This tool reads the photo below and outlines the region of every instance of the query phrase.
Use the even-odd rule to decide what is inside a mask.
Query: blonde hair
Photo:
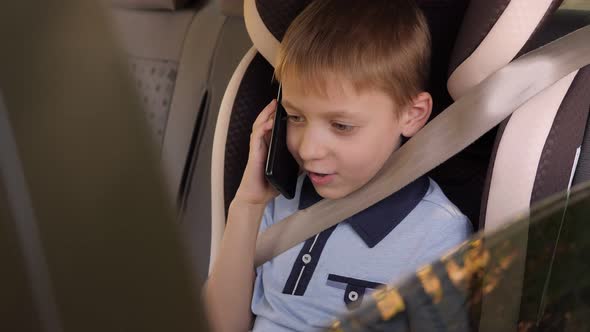
[[[290,25],[281,43],[275,69],[275,76],[280,82],[286,78],[307,92],[326,94],[326,79],[341,78],[350,81],[358,92],[367,89],[379,89],[390,96],[398,106],[406,105],[416,95],[425,89],[428,77],[430,60],[430,36],[425,17],[413,0],[316,0],[309,4]]]

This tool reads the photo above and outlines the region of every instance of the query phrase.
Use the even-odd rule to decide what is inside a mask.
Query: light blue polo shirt
[[[421,266],[438,258],[444,253],[467,239],[472,231],[472,223],[445,196],[438,185],[428,177],[422,177],[377,204],[297,245],[257,268],[251,309],[256,316],[253,331],[315,331],[328,327],[332,320],[359,306],[367,295],[381,285],[398,281]],[[261,231],[300,209],[308,207],[321,199],[308,178],[301,176],[298,180],[296,195],[291,201],[280,195],[266,207],[260,229]]]

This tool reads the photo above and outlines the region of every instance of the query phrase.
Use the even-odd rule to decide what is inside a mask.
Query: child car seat
[[[495,132],[490,133],[429,174],[441,185],[445,192],[470,218],[477,226],[496,227],[517,213],[526,212],[532,203],[550,194],[567,188],[572,170],[576,148],[580,146],[586,123],[588,103],[576,92],[585,73],[583,69],[579,74],[573,73],[525,105],[500,127],[496,147],[493,146]],[[539,29],[562,2],[550,0],[537,1],[525,0],[479,1],[470,1],[464,20],[463,15],[468,2],[454,1],[440,2],[418,1],[427,16],[433,36],[433,60],[430,89],[437,102],[435,114],[450,104],[443,86],[435,83],[447,81],[446,70],[450,68],[449,90],[455,99],[464,94],[472,87],[514,58],[546,41],[541,39]],[[290,22],[309,1],[287,1],[278,6],[262,0],[246,1],[244,11],[249,32],[255,46],[244,59],[233,77],[220,112],[214,147],[212,178],[212,260],[223,230],[225,213],[238,185],[247,159],[249,135],[252,121],[267,102],[274,97],[274,88],[269,83],[278,44]],[[504,303],[507,311],[518,314],[517,307],[520,298],[516,292],[512,303]],[[567,137],[567,145],[559,143],[561,154],[555,154],[555,139]],[[454,45],[452,60],[441,46],[441,40],[448,41],[443,46]],[[503,155],[507,155],[505,146],[516,152],[506,159],[511,163],[498,162]],[[521,138],[508,139],[507,126],[510,132],[520,133]],[[525,116],[535,110],[533,116],[519,123],[514,120]],[[501,171],[518,174],[515,180],[510,179]],[[505,320],[507,324],[515,323],[515,317],[508,315]],[[525,134],[528,139],[525,144],[517,145]],[[564,127],[563,122],[567,124],[576,123],[578,127]],[[479,204],[483,204],[482,218],[479,218]],[[489,184],[482,199],[486,177]],[[463,20],[459,35],[453,24],[457,27]],[[571,108],[567,100],[576,100]],[[489,309],[484,300],[484,311]],[[523,245],[526,250],[526,238]]]
[[[561,2],[556,0],[533,1],[529,0],[508,0],[491,2],[479,0],[467,1],[418,1],[426,16],[431,29],[433,52],[429,90],[435,98],[435,115],[449,105],[452,101],[445,87],[451,69],[450,87],[456,97],[514,58],[527,42],[532,34]],[[279,42],[293,18],[308,4],[310,0],[299,0],[283,1],[279,4],[262,0],[250,0],[245,2],[244,13],[249,33],[255,45],[242,61],[230,83],[220,111],[214,144],[212,172],[212,258],[223,230],[225,219],[225,213],[238,186],[246,163],[248,151],[248,139],[252,122],[258,113],[275,94],[275,88],[269,84],[272,74],[272,66]],[[461,208],[477,226],[481,193],[483,189],[493,140],[493,133],[475,143],[466,150],[434,170],[430,175],[438,182],[453,202]],[[529,20],[520,23],[518,39],[516,35],[503,53],[489,51],[489,41],[497,37],[498,27],[504,26],[505,30],[520,19],[524,11]],[[486,57],[477,57],[484,50]],[[477,63],[486,63],[485,67]],[[468,6],[467,15],[463,18]]]
[[[214,144],[212,170],[212,248],[216,248],[225,224],[225,214],[239,184],[248,154],[248,141],[252,123],[258,113],[276,94],[276,87],[270,85],[273,68],[271,64],[274,60],[276,49],[289,24],[310,1],[292,1],[271,2],[269,1],[246,1],[244,5],[244,13],[249,33],[256,46],[245,56],[232,78],[225,95],[217,125]],[[446,65],[452,49],[452,42],[458,30],[467,1],[448,1],[440,4],[434,4],[431,11],[427,12],[430,24],[434,25],[438,31],[448,31],[448,33],[434,33],[433,39],[435,59],[443,59],[432,64],[433,82],[439,82],[439,86],[446,81],[447,70]],[[444,100],[450,100],[443,88],[432,93],[442,96],[435,101],[442,104]],[[212,249],[212,260],[216,249]]]
[[[567,188],[573,163],[561,160],[565,158],[573,161],[576,148],[580,146],[589,106],[575,92],[579,83],[573,84],[576,73],[573,73],[519,109],[511,119],[522,117],[528,108],[546,113],[544,125],[527,126],[527,121],[515,126],[518,133],[540,131],[523,147],[518,148],[514,140],[506,140],[506,126],[511,120],[507,120],[499,132],[497,141],[504,141],[507,146],[532,156],[526,160],[513,156],[508,159],[512,164],[501,167],[498,162],[499,142],[493,150],[495,132],[491,132],[456,156],[429,174],[438,181],[445,192],[470,218],[477,225],[487,225],[491,228],[500,224],[516,213],[526,212],[533,201],[533,185],[519,185],[520,192],[515,192],[512,180],[504,181],[500,169],[520,172],[519,179],[535,177],[539,168],[539,183],[551,182],[551,190],[535,189],[535,197],[543,198],[552,193]],[[431,28],[433,43],[433,63],[429,90],[436,97],[435,114],[451,103],[445,88],[435,82],[447,82],[447,68],[450,68],[449,90],[456,99],[486,77],[519,55],[539,45],[539,28],[562,2],[558,1],[503,0],[491,2],[474,0],[469,3],[457,1],[441,2],[418,1],[425,13]],[[225,224],[225,213],[238,185],[247,159],[250,127],[257,114],[274,95],[274,88],[269,83],[272,76],[272,65],[278,44],[290,22],[309,1],[287,1],[278,6],[262,0],[246,1],[244,10],[248,30],[255,46],[244,59],[233,77],[223,102],[217,126],[213,155],[212,182],[212,261]],[[504,304],[507,309],[506,325],[514,324],[518,316],[519,293]],[[566,157],[552,153],[554,138],[573,134],[564,150]],[[571,97],[577,99],[574,120],[561,120],[570,112],[560,111],[558,118],[554,116]],[[534,145],[550,148],[542,161],[539,153],[531,153]],[[507,198],[519,203],[509,207],[497,202],[494,197]],[[488,312],[496,308],[493,299],[484,302],[483,312]],[[564,121],[582,124],[575,128],[559,126]],[[490,188],[482,198],[486,176]],[[451,61],[447,52],[454,43],[454,50]],[[478,220],[480,203],[484,212],[482,219]],[[547,131],[555,124],[552,136]],[[461,29],[457,36],[458,27],[462,20]],[[499,190],[498,181],[505,186]],[[548,164],[554,167],[550,170],[545,168]],[[565,179],[554,174],[565,174]],[[443,59],[444,65],[440,66],[439,59]],[[508,33],[511,40],[504,39]],[[468,5],[468,9],[463,19],[463,14]],[[517,279],[522,278],[523,269]],[[564,105],[563,109],[572,109]],[[487,176],[488,162],[490,170]],[[494,317],[487,314],[482,317]]]

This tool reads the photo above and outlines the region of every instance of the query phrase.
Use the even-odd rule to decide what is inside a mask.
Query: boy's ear
[[[402,131],[401,134],[406,137],[411,137],[417,133],[427,122],[431,114],[433,101],[431,95],[427,92],[421,92],[413,98],[411,102],[404,111],[400,122]]]

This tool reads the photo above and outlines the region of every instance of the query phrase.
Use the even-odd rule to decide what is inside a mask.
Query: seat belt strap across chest
[[[495,72],[446,109],[392,155],[375,177],[364,186],[346,197],[336,200],[325,199],[306,209],[297,212],[270,227],[258,236],[254,266],[258,266],[312,236],[369,207],[392,194],[426,173],[459,152],[498,124],[530,99],[570,73],[590,64],[590,26],[586,26],[521,57]]]

